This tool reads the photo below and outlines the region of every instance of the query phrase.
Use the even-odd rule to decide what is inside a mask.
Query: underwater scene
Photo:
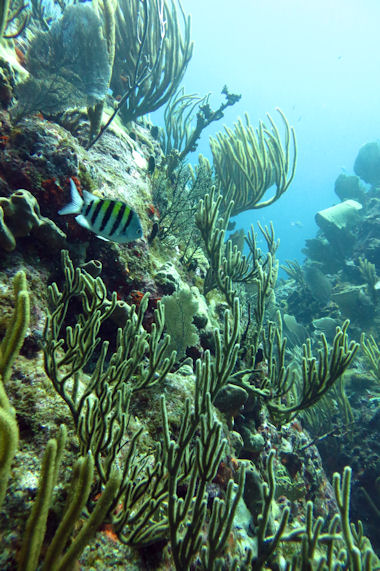
[[[380,570],[380,115],[378,111],[380,52],[377,45],[380,4],[375,0],[354,1],[253,0],[0,0],[0,571],[167,571],[297,571]]]

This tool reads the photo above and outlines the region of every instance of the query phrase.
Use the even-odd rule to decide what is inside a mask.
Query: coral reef
[[[182,162],[204,128],[237,99],[225,89],[226,102],[213,112],[205,100],[189,99],[177,90],[191,56],[190,21],[176,0],[119,2],[114,14],[114,4],[105,0],[96,6],[62,4],[54,17],[47,7],[34,2],[27,35],[19,28],[30,74],[50,73],[55,60],[70,96],[46,111],[40,103],[22,119],[19,112],[30,96],[17,87],[26,76],[9,56],[1,66],[0,241],[2,252],[0,267],[0,375],[0,505],[0,569],[178,569],[375,569],[380,565],[367,534],[374,538],[376,525],[361,525],[358,497],[366,500],[363,516],[379,513],[377,443],[369,432],[378,427],[378,385],[378,352],[379,200],[375,189],[363,190],[356,179],[339,186],[340,208],[319,213],[322,229],[307,250],[310,258],[304,266],[288,261],[288,282],[276,290],[278,245],[273,226],[254,228],[225,240],[234,213],[265,206],[281,198],[293,179],[296,163],[295,133],[281,113],[285,129],[284,144],[272,119],[255,130],[247,120],[213,142],[214,165],[200,157],[195,168]],[[67,201],[71,178],[79,191],[124,201],[139,214],[145,238],[126,244],[102,241],[72,220],[64,220],[56,213]],[[160,148],[158,127],[138,118],[171,100],[167,109],[166,149]],[[355,200],[361,213],[343,224],[337,215]],[[75,34],[70,50],[84,48],[89,60],[67,49],[61,40]],[[8,2],[0,13],[2,34],[10,23]],[[193,131],[183,114],[197,110],[197,124]],[[328,445],[331,434],[341,438],[330,459]],[[365,324],[361,356],[355,340]],[[4,37],[2,44],[15,55],[15,45]],[[355,432],[353,426],[363,412],[361,428]],[[41,46],[47,46],[46,61],[41,63]],[[264,195],[273,183],[276,189],[268,200]],[[173,121],[182,116],[185,120],[175,131]],[[64,67],[57,53],[69,59]],[[354,517],[349,521],[350,498]]]
[[[378,250],[379,241],[378,192],[375,187],[365,189],[358,177],[340,175],[336,182],[335,189],[342,202],[321,212],[316,215],[320,230],[315,238],[308,240],[304,252],[308,256],[304,264],[290,262],[284,267],[290,279],[277,295],[283,311],[295,318],[298,324],[304,327],[313,343],[317,343],[317,335],[323,330],[330,346],[333,342],[337,326],[342,319],[350,319],[351,334],[362,342],[354,362],[340,380],[315,407],[301,414],[302,421],[309,430],[321,453],[324,466],[330,475],[335,471],[341,471],[347,463],[351,466],[355,484],[352,490],[351,513],[363,518],[365,530],[371,536],[375,549],[379,551],[378,532],[379,520],[378,483],[380,473],[378,459],[378,422],[379,326],[380,322],[378,288],[380,265]],[[353,168],[363,181],[376,185],[377,143],[369,143],[360,149]],[[310,268],[320,276],[310,281]],[[300,343],[296,342],[295,351]]]

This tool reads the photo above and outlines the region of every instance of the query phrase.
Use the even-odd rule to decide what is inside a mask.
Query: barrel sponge
[[[380,142],[377,141],[367,143],[361,147],[354,163],[354,172],[364,181],[372,185],[377,186],[380,184]]]
[[[46,241],[54,249],[64,248],[66,244],[66,235],[50,219],[46,218],[41,215],[38,203],[34,196],[27,190],[21,189],[16,191],[8,198],[0,197],[0,247],[9,252],[13,251],[16,246],[16,238],[31,235],[37,239]]]

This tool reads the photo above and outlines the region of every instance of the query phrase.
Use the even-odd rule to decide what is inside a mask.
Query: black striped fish
[[[73,180],[70,178],[71,202],[57,212],[61,215],[72,214],[78,214],[75,219],[79,225],[93,232],[101,239],[113,241],[120,243],[126,243],[143,237],[143,232],[138,215],[128,205],[121,201],[99,198],[86,191],[83,191],[83,199],[80,195]]]

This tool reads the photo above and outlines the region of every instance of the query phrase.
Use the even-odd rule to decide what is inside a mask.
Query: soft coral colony
[[[211,140],[213,166],[202,156],[194,168],[184,161],[203,131],[241,97],[223,89],[224,102],[214,111],[205,96],[186,95],[179,88],[192,54],[190,20],[177,0],[103,0],[97,3],[48,5],[41,1],[0,0],[0,95],[1,99],[0,216],[2,339],[0,350],[0,439],[1,569],[10,569],[225,569],[377,569],[380,564],[360,524],[349,523],[350,467],[328,483],[317,451],[296,419],[301,411],[312,409],[353,362],[359,344],[348,340],[348,320],[338,327],[330,344],[322,333],[318,351],[307,339],[298,366],[287,362],[286,344],[274,297],[278,267],[274,227],[259,228],[268,252],[260,250],[254,228],[245,237],[248,254],[225,236],[232,214],[265,206],[281,198],[294,178],[297,151],[295,134],[282,111],[278,111],[284,135],[270,115],[255,129],[247,118]],[[69,202],[70,188],[79,206],[81,225],[57,213]],[[114,235],[127,232],[132,216],[146,238],[113,240]],[[164,131],[158,130],[145,116],[166,104]]]

